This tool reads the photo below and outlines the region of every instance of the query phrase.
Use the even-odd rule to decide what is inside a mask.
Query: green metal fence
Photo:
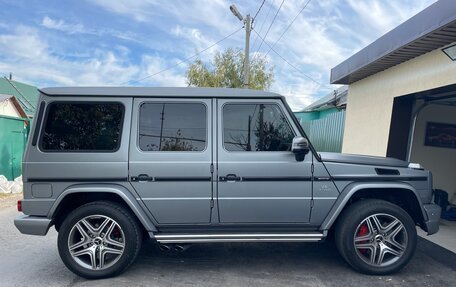
[[[24,119],[9,117],[0,115],[0,175],[6,176],[8,180],[12,180],[22,174],[22,158],[25,148],[28,136],[29,129],[28,120]]]
[[[341,152],[342,148],[342,144],[344,128],[345,116],[345,111],[339,111],[328,115],[324,118],[315,120],[304,120],[300,122],[302,126],[317,151],[326,152]]]

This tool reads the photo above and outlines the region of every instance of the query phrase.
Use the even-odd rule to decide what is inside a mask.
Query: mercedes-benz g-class
[[[432,175],[418,165],[396,159],[317,152],[312,145],[283,97],[277,94],[245,89],[105,87],[88,88],[47,88],[41,90],[40,98],[23,161],[24,198],[18,204],[24,214],[15,220],[16,227],[24,234],[46,235],[52,225],[58,232],[58,250],[65,265],[76,274],[88,278],[101,278],[115,275],[125,270],[136,258],[145,234],[163,245],[216,242],[318,242],[333,232],[339,253],[354,269],[367,274],[386,274],[399,270],[411,259],[417,244],[416,225],[431,234],[438,231],[440,208],[432,203]]]

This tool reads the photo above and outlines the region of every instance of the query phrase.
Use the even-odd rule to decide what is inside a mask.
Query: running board
[[[249,234],[244,233],[240,234],[158,234],[153,237],[160,243],[200,243],[223,242],[317,242],[322,240],[324,236],[323,233],[276,233],[272,234],[256,233],[251,233]]]

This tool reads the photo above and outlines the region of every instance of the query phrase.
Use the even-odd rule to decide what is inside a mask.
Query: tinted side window
[[[229,151],[286,151],[290,150],[294,134],[289,124],[284,115],[278,106],[274,104],[226,104],[223,109],[223,139],[225,149]]]
[[[205,105],[198,103],[146,103],[141,105],[140,110],[139,133],[139,146],[141,150],[146,151],[202,151],[206,148],[207,136],[207,129],[206,125],[207,119]]]
[[[115,151],[119,148],[121,136],[121,128],[123,120],[124,108],[121,103],[84,103],[59,102],[51,104],[47,113],[45,126],[41,142],[41,149],[45,151],[105,151],[103,152]]]

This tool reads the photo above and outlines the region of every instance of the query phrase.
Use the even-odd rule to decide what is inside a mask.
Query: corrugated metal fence
[[[342,148],[342,144],[344,128],[345,116],[345,111],[340,111],[327,115],[325,118],[321,119],[305,121],[301,121],[301,125],[302,125],[307,135],[310,139],[313,145],[317,151],[326,152],[341,152]]]
[[[28,120],[18,118],[3,116],[0,115],[0,175],[5,175],[9,181],[21,175],[22,171],[22,158],[25,148],[28,136],[29,130]]]

